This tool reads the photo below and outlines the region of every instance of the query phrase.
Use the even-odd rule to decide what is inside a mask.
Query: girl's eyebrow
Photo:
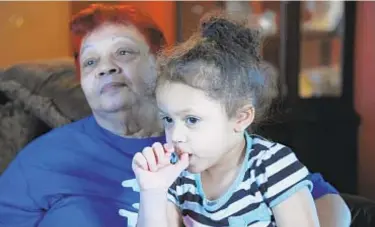
[[[159,108],[158,109],[159,114],[166,114],[165,111],[164,111]]]
[[[174,114],[178,116],[184,116],[188,114],[195,113],[195,111],[191,108],[185,108],[187,109],[183,109],[176,112]],[[167,114],[167,113],[159,108],[158,107],[159,113],[163,114]]]

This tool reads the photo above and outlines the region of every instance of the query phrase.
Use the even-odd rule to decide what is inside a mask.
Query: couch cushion
[[[75,67],[73,59],[68,58],[66,59],[57,59],[45,61],[37,61],[17,64],[5,69],[3,74],[0,78],[0,91],[4,93],[9,99],[20,101],[25,107],[29,111],[45,122],[51,127],[57,127],[62,125],[82,118],[90,114],[91,112],[79,83],[76,78],[75,73]]]
[[[5,104],[7,102],[8,102],[9,99],[7,98],[3,92],[0,92],[0,105]],[[0,68],[0,79],[1,79],[4,73],[4,69]]]
[[[351,226],[354,227],[374,227],[375,225],[375,202],[369,199],[359,196],[347,194],[342,194],[342,196],[345,201],[349,207],[351,212],[352,217],[352,221]]]
[[[47,131],[49,129],[46,124],[31,114],[25,111],[23,105],[19,102],[9,102],[4,105],[0,105],[0,173],[2,173],[9,163],[15,156],[19,150],[21,150],[24,146],[35,138]]]

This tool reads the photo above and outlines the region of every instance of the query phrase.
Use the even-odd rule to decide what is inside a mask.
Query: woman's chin
[[[123,111],[130,108],[132,105],[129,104],[125,101],[127,100],[107,100],[104,102],[102,102],[102,109],[106,112],[110,112]]]
[[[118,111],[122,111],[133,108],[134,107],[135,101],[135,99],[134,94],[121,94],[120,92],[120,94],[112,96],[108,96],[104,97],[101,98],[101,105],[103,109],[104,110],[109,112]]]

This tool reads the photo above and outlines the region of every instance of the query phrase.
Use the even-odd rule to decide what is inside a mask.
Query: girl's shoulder
[[[265,138],[259,135],[254,134],[250,134],[249,137],[251,137],[251,148],[249,145],[248,152],[248,160],[253,168],[261,167],[265,168],[266,167],[274,164],[278,162],[282,163],[288,160],[292,161],[297,161],[294,153],[291,148],[280,143],[275,142]]]

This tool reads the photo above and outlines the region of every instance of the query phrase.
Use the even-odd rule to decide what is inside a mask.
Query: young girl
[[[184,225],[190,227],[225,226],[237,227],[250,226],[275,226],[300,227],[319,226],[316,210],[310,192],[312,185],[308,178],[309,171],[297,159],[295,155],[288,147],[266,140],[260,136],[247,134],[246,129],[261,118],[271,100],[267,94],[271,78],[264,78],[260,72],[260,41],[256,31],[246,27],[243,23],[235,22],[223,16],[213,15],[203,21],[199,32],[186,42],[165,53],[160,62],[160,75],[157,86],[156,96],[161,118],[164,122],[167,141],[166,146],[156,143],[135,155],[133,161],[133,169],[140,187],[140,208],[137,227],[175,227]],[[173,164],[169,161],[173,152],[179,155],[179,160]]]

